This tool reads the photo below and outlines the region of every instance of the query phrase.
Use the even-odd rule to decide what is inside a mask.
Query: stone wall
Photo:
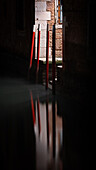
[[[43,59],[41,58],[46,58],[46,36],[47,22],[51,20],[51,11],[47,11],[47,4],[46,0],[35,0],[35,19],[36,31],[35,46],[35,56],[37,59],[37,40],[38,28],[38,24],[41,24],[41,33],[40,48],[40,58]],[[49,54],[50,56],[51,58],[51,50]],[[49,2],[51,0],[47,1]]]

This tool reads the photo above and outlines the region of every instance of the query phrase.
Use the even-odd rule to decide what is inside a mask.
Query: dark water
[[[0,169],[21,170],[21,169],[34,170],[46,170],[53,169],[51,170],[76,169],[84,169],[84,163],[87,167],[88,163],[88,158],[91,156],[88,156],[89,139],[88,120],[88,111],[85,115],[84,112],[89,110],[88,104],[84,103],[84,99],[75,99],[67,97],[60,95],[53,97],[52,93],[49,89],[46,93],[44,86],[40,85],[32,85],[27,83],[22,80],[14,79],[2,78],[0,81],[0,165]]]

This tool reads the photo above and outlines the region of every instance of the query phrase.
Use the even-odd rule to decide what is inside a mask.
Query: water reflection
[[[40,113],[40,106],[39,97],[37,101],[37,106],[38,118],[38,122],[39,134],[40,136],[41,130],[41,126]]]
[[[34,105],[33,101],[32,92],[30,92],[31,99],[31,103],[32,113],[33,120],[34,126],[36,122],[35,115]]]
[[[47,124],[46,122],[47,126],[47,145],[49,151],[49,111],[48,104],[48,100],[47,98],[46,105],[46,120]]]
[[[36,138],[36,167],[38,170],[41,169],[50,169],[50,168],[47,168],[51,166],[52,169],[53,166],[53,169],[56,169],[57,164],[61,163],[60,162],[60,151],[62,147],[62,116],[61,118],[58,114],[57,116],[57,103],[54,99],[52,102],[48,102],[48,98],[46,98],[46,101],[40,102],[39,97],[35,102],[36,111],[35,116],[36,114],[36,124],[34,124],[34,130]],[[33,116],[33,120],[34,118],[34,114],[32,114]],[[56,162],[53,161],[55,160]],[[31,98],[32,100],[32,97]],[[33,111],[34,113],[34,110]]]
[[[56,122],[55,115],[55,101],[53,101],[52,104],[52,117],[53,131],[53,156],[55,159],[55,155],[56,143],[55,139],[56,137],[56,124],[55,120]]]
[[[56,97],[45,95],[45,91],[43,91],[41,86],[34,86],[29,89],[29,85],[24,86],[20,84],[21,85],[17,85],[14,82],[14,86],[10,86],[10,84],[6,87],[2,87],[2,93],[0,90],[0,148],[1,166],[4,168],[0,168],[6,170],[10,169],[11,170],[17,169],[40,170],[46,170],[53,169],[51,170],[74,169],[82,169],[82,163],[87,157],[88,149],[89,147],[87,133],[87,127],[89,127],[85,123],[87,119],[88,115],[88,111],[89,107],[85,104],[84,100],[78,101],[77,99],[72,100],[66,97],[61,98],[61,96]],[[43,93],[43,98],[40,92],[38,96],[38,91],[41,92],[42,89]],[[85,112],[84,107],[87,111],[87,116],[84,112]],[[84,120],[84,113],[86,117]]]

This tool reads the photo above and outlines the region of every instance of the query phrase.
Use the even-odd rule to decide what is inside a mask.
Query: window
[[[24,11],[25,11],[24,8],[24,0],[16,0],[16,29],[20,31],[24,31],[25,22],[24,21],[24,16],[25,18]]]
[[[62,5],[61,0],[55,0],[55,13],[56,23],[60,23],[58,24],[62,23]]]

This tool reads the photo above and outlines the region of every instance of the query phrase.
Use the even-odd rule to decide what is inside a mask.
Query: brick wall
[[[56,54],[55,52],[56,55],[57,60],[58,58],[62,58],[62,28],[57,28],[56,31]]]
[[[35,0],[35,20],[36,28],[37,30],[37,25],[41,23],[41,47],[40,51],[41,51],[40,57],[43,58],[41,57],[45,58],[46,56],[46,26],[48,22],[49,25],[50,35],[49,50],[49,58],[52,59],[52,26],[54,25],[55,19],[55,10],[54,12],[55,8],[55,0]],[[60,28],[56,27],[56,55],[57,59],[58,57],[62,57],[62,28]],[[42,15],[41,19],[39,18],[37,18],[37,13],[40,12],[41,17]],[[36,54],[37,52],[37,37],[36,39]],[[43,17],[45,17],[44,15],[46,14],[46,16],[45,20]],[[50,13],[50,18],[48,18],[48,16]],[[44,13],[45,11],[45,14]]]
[[[52,27],[54,24],[54,9],[55,1],[53,0],[49,1],[47,3],[47,11],[50,11],[51,13],[51,20],[47,22],[49,24],[50,34],[50,40],[49,44],[51,51],[51,57],[52,55]]]
[[[52,26],[54,25],[55,19],[55,10],[54,12],[55,8],[55,0],[51,0],[50,2],[47,2],[47,10],[50,11],[51,11],[51,21],[48,21],[48,23],[50,26],[50,40],[51,54],[52,56]],[[56,28],[56,52],[55,50],[56,58],[60,57],[58,58],[62,58],[62,28],[59,28],[57,25]]]

